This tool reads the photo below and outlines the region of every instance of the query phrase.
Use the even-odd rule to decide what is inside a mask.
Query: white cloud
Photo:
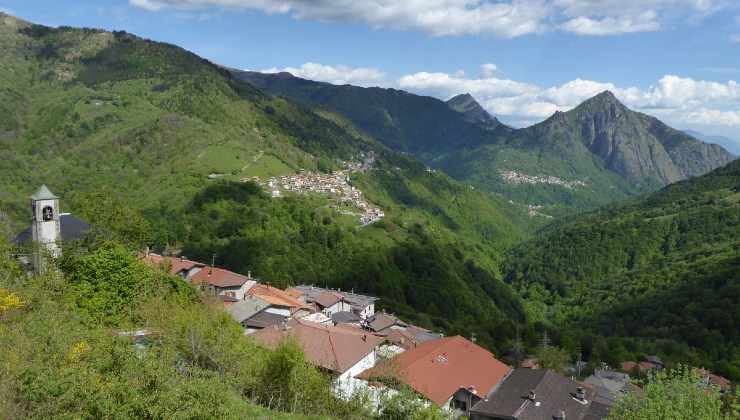
[[[730,36],[730,41],[733,43],[740,43],[740,34],[734,34]]]
[[[262,71],[266,73],[288,72],[298,77],[340,85],[347,84],[351,84],[361,86],[383,86],[386,84],[385,77],[385,73],[377,69],[359,67],[355,68],[343,65],[334,66],[308,62],[299,67],[271,68]]]
[[[360,22],[375,28],[384,28],[418,30],[438,36],[486,34],[504,38],[509,38],[555,30],[562,30],[580,35],[611,35],[660,30],[665,22],[697,20],[721,10],[732,3],[728,0],[402,0],[144,0],[128,0],[131,5],[152,11],[157,11],[169,8],[182,9],[225,8],[258,10],[268,14],[287,14],[297,19],[345,22]]]
[[[627,33],[656,31],[660,29],[660,24],[654,11],[649,11],[635,16],[626,16],[617,18],[613,17],[605,17],[598,19],[581,16],[567,21],[561,26],[564,30],[581,35],[594,35],[599,36],[621,34]]]
[[[12,10],[8,8],[6,8],[2,6],[0,6],[0,13],[4,13],[10,15],[15,15],[15,12]]]
[[[495,64],[489,63],[485,63],[481,65],[481,72],[483,77],[486,78],[491,78],[497,70],[497,66]]]

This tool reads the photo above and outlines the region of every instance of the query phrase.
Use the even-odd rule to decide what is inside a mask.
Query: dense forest
[[[645,352],[657,352],[694,365],[705,365],[736,380],[740,378],[740,161],[736,161],[707,175],[671,185],[657,193],[569,220],[560,221],[544,229],[541,235],[515,248],[503,264],[506,280],[516,288],[524,300],[529,319],[561,327],[569,347],[574,348],[584,340],[593,342],[593,335],[611,337],[596,356],[614,364]],[[594,346],[588,345],[584,349],[589,353]]]

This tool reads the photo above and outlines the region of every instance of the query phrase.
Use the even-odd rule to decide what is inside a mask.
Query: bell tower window
[[[54,219],[54,212],[52,207],[50,206],[45,206],[42,210],[42,217],[43,221],[50,221]]]

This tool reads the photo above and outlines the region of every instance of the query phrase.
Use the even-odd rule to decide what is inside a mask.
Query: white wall
[[[244,300],[246,294],[248,290],[252,288],[256,283],[255,281],[249,280],[239,287],[227,288],[216,288],[218,295],[230,295],[230,292],[232,292],[234,297],[240,300]]]
[[[343,373],[334,381],[334,392],[340,397],[349,398],[356,391],[361,390],[366,388],[368,382],[354,377],[358,375],[366,370],[375,366],[377,359],[376,349],[372,349],[374,350]]]

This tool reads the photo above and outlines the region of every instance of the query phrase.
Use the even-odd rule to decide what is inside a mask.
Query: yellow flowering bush
[[[24,304],[23,300],[16,294],[8,291],[4,289],[0,288],[0,315],[1,315],[14,309],[21,308]]]

